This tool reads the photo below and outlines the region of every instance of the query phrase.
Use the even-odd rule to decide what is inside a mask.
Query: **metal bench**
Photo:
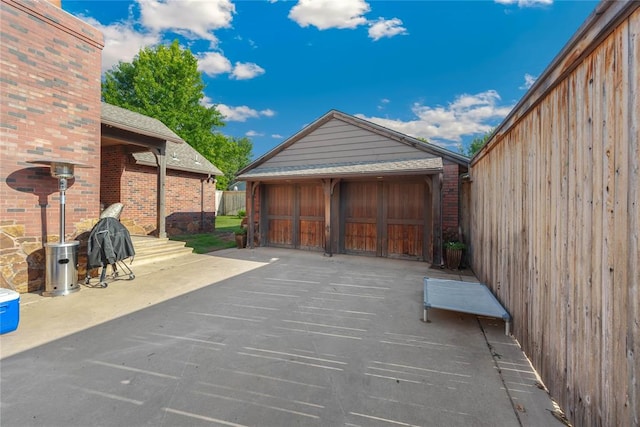
[[[485,316],[489,317],[502,318],[505,322],[505,334],[510,335],[510,325],[511,317],[485,284],[480,283],[456,281],[456,280],[433,279],[426,277],[424,279],[424,321],[428,322],[428,310],[434,308]]]

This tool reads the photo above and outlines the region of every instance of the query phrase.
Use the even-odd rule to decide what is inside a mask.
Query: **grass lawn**
[[[170,240],[185,241],[187,247],[192,247],[195,253],[202,254],[218,250],[235,247],[236,246],[234,232],[240,228],[240,223],[241,219],[237,216],[216,216],[216,227],[214,232],[188,235],[178,235],[170,237]]]

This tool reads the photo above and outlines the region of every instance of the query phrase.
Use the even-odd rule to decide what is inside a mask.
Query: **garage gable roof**
[[[360,118],[343,113],[336,110],[332,110],[327,113],[240,171],[238,178],[242,180],[253,179],[258,176],[275,176],[276,171],[280,171],[284,175],[299,174],[302,169],[316,176],[314,171],[325,170],[327,174],[344,172],[343,168],[347,167],[355,173],[365,173],[354,171],[366,164],[367,173],[384,173],[387,163],[394,173],[397,167],[406,166],[408,171],[412,170],[409,162],[420,159],[429,159],[436,158],[445,159],[468,167],[469,159],[465,156],[378,125]]]
[[[317,165],[311,165],[269,168],[256,168],[241,175],[241,179],[248,180],[267,180],[271,178],[306,178],[323,176],[342,177],[351,177],[367,175],[382,174],[386,175],[399,174],[434,172],[438,172],[443,170],[442,158],[438,157],[431,158],[402,160],[394,161],[360,162],[337,163]]]

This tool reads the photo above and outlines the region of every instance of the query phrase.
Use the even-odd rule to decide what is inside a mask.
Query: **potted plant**
[[[453,228],[449,228],[443,233],[444,243],[446,268],[456,270],[460,268],[464,249],[466,249],[466,245],[460,241],[458,231]]]
[[[235,236],[236,244],[239,249],[246,247],[247,241],[247,229],[242,227],[241,227],[234,232]]]

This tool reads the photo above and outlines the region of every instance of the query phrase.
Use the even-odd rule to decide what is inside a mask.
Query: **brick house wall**
[[[459,180],[459,176],[462,172],[459,164],[443,159],[443,175],[442,198],[442,223],[443,231],[449,228],[457,229],[459,225],[459,191],[460,185]]]
[[[95,218],[99,215],[100,157],[100,89],[102,33],[52,4],[42,1],[0,0],[0,20],[3,24],[0,45],[0,132],[0,176],[3,182],[0,195],[0,286],[23,292],[40,290],[44,284],[44,257],[43,242],[59,240],[59,196],[57,180],[50,178],[48,167],[37,167],[26,161],[56,158],[62,158],[94,166],[93,169],[76,169],[75,179],[70,180],[66,198],[65,236],[70,240],[79,234],[90,229]]]
[[[121,220],[133,235],[155,235],[157,226],[157,195],[157,169],[151,166],[136,164],[134,157],[127,153],[125,146],[109,146],[102,149],[103,161],[102,180],[100,199],[104,207],[119,202],[124,204]],[[166,230],[168,236],[213,231],[215,218],[215,183],[207,182],[207,175],[167,168],[165,190]]]
[[[126,166],[122,174],[120,182],[122,195],[121,202],[125,205],[122,215],[122,221],[129,227],[131,234],[137,234],[150,235],[156,232],[157,224],[157,175],[156,168],[150,166],[136,165],[130,157],[128,157]],[[168,191],[170,179],[169,177],[170,171],[167,170],[165,190],[165,212],[168,217],[171,211],[168,206],[171,197]]]
[[[120,202],[121,198],[121,179],[124,168],[125,153],[124,146],[120,145],[101,147],[101,173],[100,200],[102,207],[106,207],[114,203]]]

